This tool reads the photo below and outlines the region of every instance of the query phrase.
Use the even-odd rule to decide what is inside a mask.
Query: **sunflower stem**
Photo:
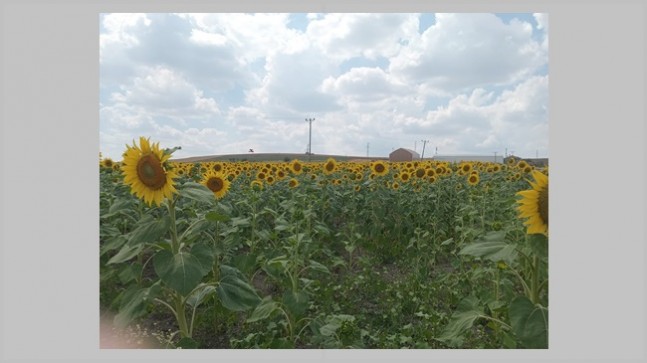
[[[539,270],[538,266],[539,264],[539,260],[537,256],[533,256],[532,270],[531,291],[531,300],[534,304],[538,304],[539,302],[539,285],[538,278]]]
[[[191,334],[189,330],[186,317],[185,304],[182,297],[179,293],[174,292],[174,298],[176,314],[177,319],[180,331],[182,337],[191,337]]]
[[[175,198],[171,197],[167,204],[169,212],[169,216],[171,220],[171,231],[172,251],[175,255],[179,252],[180,244],[177,233],[177,229],[175,211]]]

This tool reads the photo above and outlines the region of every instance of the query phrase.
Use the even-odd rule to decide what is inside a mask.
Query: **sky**
[[[201,14],[117,14],[100,14],[99,58],[100,70],[100,150],[103,156],[119,161],[126,146],[143,136],[165,148],[180,146],[173,158],[254,152],[259,153],[305,153],[308,149],[310,125],[313,154],[384,157],[399,147],[413,149],[425,155],[514,155],[522,157],[548,157],[548,14],[439,13],[433,14],[381,13]]]

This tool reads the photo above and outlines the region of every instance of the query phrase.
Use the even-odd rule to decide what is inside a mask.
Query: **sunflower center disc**
[[[152,189],[157,190],[163,187],[166,183],[166,174],[161,164],[157,158],[152,155],[146,155],[140,159],[137,165],[137,172],[139,179],[143,184]]]
[[[218,178],[210,178],[207,183],[208,188],[213,192],[217,192],[221,190],[223,187],[223,181]]]
[[[538,200],[538,211],[541,218],[547,226],[548,224],[548,195],[549,197],[548,185],[546,185],[545,189],[539,191]]]
[[[376,172],[381,173],[384,171],[384,166],[380,164],[377,164],[375,168]]]

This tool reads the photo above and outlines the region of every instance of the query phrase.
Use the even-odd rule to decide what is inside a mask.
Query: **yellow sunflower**
[[[289,182],[289,187],[291,188],[295,188],[299,185],[299,181],[297,179],[293,178],[291,178]]]
[[[371,164],[371,169],[373,173],[379,176],[382,176],[388,173],[389,169],[388,165],[384,162],[380,161],[375,162]]]
[[[292,161],[290,165],[290,170],[293,174],[297,175],[301,174],[303,170],[303,166],[301,162],[298,160],[296,159]]]
[[[469,185],[473,186],[478,184],[480,180],[480,178],[478,172],[473,172],[475,173],[471,173],[467,179]]]
[[[114,161],[110,158],[106,158],[102,160],[101,165],[105,168],[112,168],[114,164]]]
[[[211,167],[214,172],[219,173],[223,171],[223,164],[219,162],[214,162]]]
[[[535,182],[529,181],[533,189],[518,192],[517,194],[523,198],[516,202],[520,204],[517,208],[520,218],[528,218],[524,225],[528,225],[527,234],[543,234],[548,236],[548,201],[549,197],[548,182],[548,177],[539,171],[533,170],[532,173]]]
[[[223,175],[212,170],[210,170],[205,174],[203,175],[202,184],[212,191],[217,199],[220,199],[226,195],[230,187],[230,182],[227,177]]]
[[[263,188],[263,182],[257,178],[250,183],[250,187],[253,189],[258,190],[262,190]]]
[[[467,174],[472,171],[473,166],[472,164],[468,162],[463,162],[459,167],[460,173],[465,174]]]
[[[328,158],[323,166],[323,170],[324,174],[329,175],[336,171],[337,167],[337,163],[334,158]]]
[[[165,164],[171,156],[159,149],[159,143],[150,144],[149,140],[140,136],[140,146],[133,142],[133,146],[126,145],[127,149],[124,153],[124,158],[122,164],[122,170],[124,174],[124,184],[131,186],[131,193],[144,200],[149,206],[153,203],[160,206],[164,198],[172,198],[173,193],[177,192],[175,188],[173,179],[177,177],[172,169],[166,170]]]

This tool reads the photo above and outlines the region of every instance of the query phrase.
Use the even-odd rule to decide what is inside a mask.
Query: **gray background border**
[[[113,0],[107,5],[99,1],[62,1],[4,0],[1,6],[2,72],[1,174],[1,292],[0,353],[4,362],[27,358],[37,360],[207,360],[235,358],[289,361],[355,359],[422,359],[506,361],[616,360],[643,361],[647,356],[646,316],[645,183],[645,62],[645,34],[646,6],[640,1],[487,1],[448,0],[429,2],[405,0],[391,1],[240,1],[218,5],[206,0],[177,2],[132,0]],[[98,150],[98,19],[101,12],[176,12],[549,12],[550,46],[549,72],[550,78],[551,237],[550,244],[550,350],[525,350],[299,351],[221,351],[98,350]]]

